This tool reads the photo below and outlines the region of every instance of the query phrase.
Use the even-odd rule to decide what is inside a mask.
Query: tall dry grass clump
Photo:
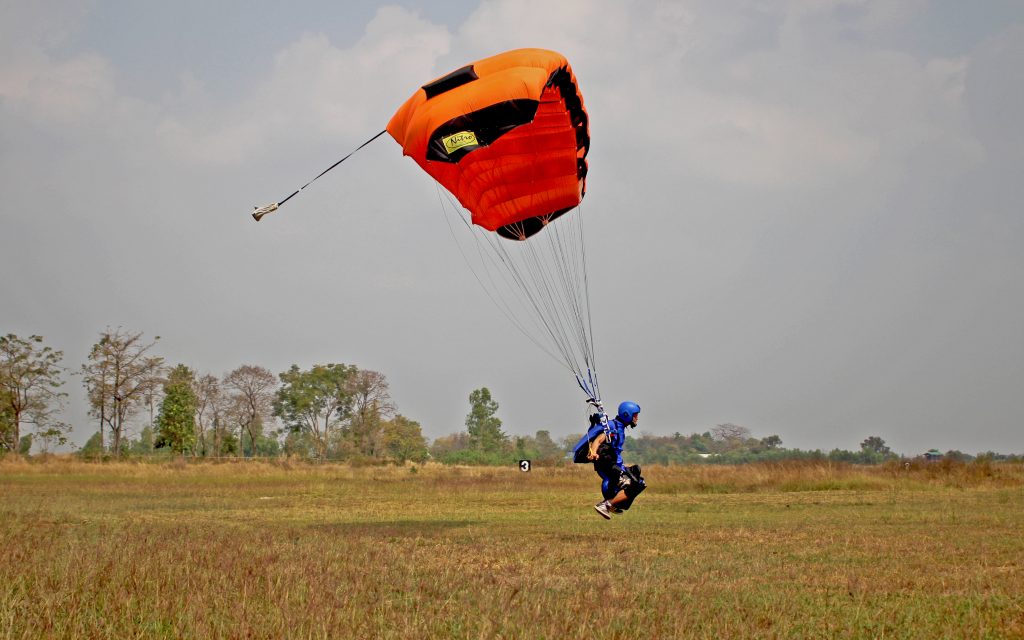
[[[896,462],[869,466],[832,462],[808,461],[789,461],[738,465],[701,465],[655,466],[645,471],[645,475],[659,477],[663,490],[679,493],[734,493],[776,491],[784,492],[849,490],[866,491],[898,488],[913,489],[990,486],[997,487],[1024,487],[1024,465],[981,461],[967,463],[950,461],[931,463],[915,463]]]

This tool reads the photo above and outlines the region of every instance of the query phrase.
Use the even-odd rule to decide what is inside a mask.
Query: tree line
[[[162,451],[194,457],[297,455],[322,459],[425,460],[429,454],[419,423],[396,412],[385,375],[347,364],[318,364],[305,371],[296,365],[276,376],[264,367],[245,363],[222,376],[201,374],[184,364],[170,365],[153,351],[160,337],[148,341],[141,333],[119,329],[102,331],[84,363],[74,374],[80,376],[96,431],[83,448],[83,454],[118,456]],[[27,453],[35,440],[43,451],[66,443],[72,427],[58,419],[65,404],[63,353],[46,345],[38,334],[25,338],[9,334],[0,338],[0,451]],[[148,417],[138,434],[132,433],[139,417]]]
[[[446,464],[483,464],[498,465],[511,464],[518,460],[529,459],[541,464],[561,463],[575,440],[568,437],[556,443],[548,430],[538,430],[534,436],[511,436],[503,431],[501,419],[496,415],[499,405],[486,386],[472,392],[469,397],[470,410],[465,421],[466,430],[435,439],[430,448],[430,454],[433,459]]]
[[[91,348],[86,362],[73,373],[80,377],[97,430],[80,451],[87,456],[149,455],[158,452],[197,457],[292,455],[322,460],[379,461],[422,461],[431,457],[444,463],[505,464],[521,458],[550,464],[564,460],[570,439],[556,442],[548,430],[537,431],[534,436],[508,436],[496,414],[499,406],[486,386],[471,392],[465,430],[436,439],[429,448],[419,423],[397,412],[384,374],[345,364],[317,364],[304,371],[295,365],[276,376],[265,368],[246,363],[220,377],[200,373],[184,364],[171,365],[153,352],[160,336],[148,341],[141,332],[106,329]],[[41,336],[33,335],[26,339],[10,334],[0,338],[0,451],[28,453],[34,440],[43,451],[67,443],[71,427],[57,418],[65,405],[63,353],[45,345]]]
[[[97,430],[80,451],[87,456],[151,455],[158,452],[198,458],[292,456],[323,460],[420,462],[429,458],[448,464],[509,464],[524,458],[543,464],[563,463],[583,431],[557,440],[545,429],[532,436],[512,436],[503,431],[496,401],[486,386],[471,392],[464,430],[437,438],[428,446],[419,423],[397,412],[384,374],[345,364],[317,364],[303,371],[296,364],[278,375],[254,364],[244,364],[221,376],[200,373],[183,364],[171,366],[153,352],[160,336],[147,341],[141,332],[106,329],[92,347],[85,363],[72,373],[80,377]],[[28,453],[35,441],[42,451],[67,443],[71,427],[59,419],[65,403],[63,353],[46,345],[38,334],[24,338],[9,334],[0,337],[0,452]],[[756,439],[747,427],[721,423],[703,433],[631,436],[627,456],[640,464],[722,464],[803,459],[873,465],[899,458],[878,435],[865,438],[858,451],[786,449],[778,434]],[[976,456],[991,460],[1021,461],[1021,456],[985,452]],[[975,457],[953,449],[939,456],[957,461],[969,461]]]
[[[826,461],[865,465],[873,465],[908,458],[891,450],[882,437],[867,436],[855,451],[836,448],[829,451],[784,448],[778,434],[760,438],[753,437],[748,428],[732,424],[721,424],[703,433],[687,435],[678,433],[668,436],[655,436],[646,434],[630,440],[630,457],[641,464],[710,464],[715,465],[802,460],[811,461]],[[958,462],[968,462],[976,460],[1024,462],[1024,455],[1004,454],[989,451],[972,455],[956,450],[949,450],[943,453],[932,451],[933,457]],[[910,458],[928,457],[922,454]]]

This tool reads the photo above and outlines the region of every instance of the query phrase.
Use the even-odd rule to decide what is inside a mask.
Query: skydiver
[[[590,416],[590,429],[574,447],[574,463],[592,462],[595,470],[602,480],[601,491],[604,499],[593,507],[604,519],[610,519],[612,514],[620,514],[629,509],[636,496],[645,489],[646,485],[638,465],[625,466],[622,459],[622,452],[626,437],[626,427],[635,428],[638,424],[640,408],[635,402],[625,401],[619,405],[616,417],[609,421],[601,412]]]

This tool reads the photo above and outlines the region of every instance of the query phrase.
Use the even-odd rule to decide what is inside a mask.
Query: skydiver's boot
[[[609,502],[606,500],[595,505],[595,509],[599,515],[606,519],[611,519],[612,508]]]

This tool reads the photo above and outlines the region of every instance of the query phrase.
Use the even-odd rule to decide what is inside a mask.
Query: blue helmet
[[[626,424],[631,424],[635,415],[639,414],[641,410],[640,406],[634,402],[630,401],[623,401],[618,407],[618,412],[617,419]]]

